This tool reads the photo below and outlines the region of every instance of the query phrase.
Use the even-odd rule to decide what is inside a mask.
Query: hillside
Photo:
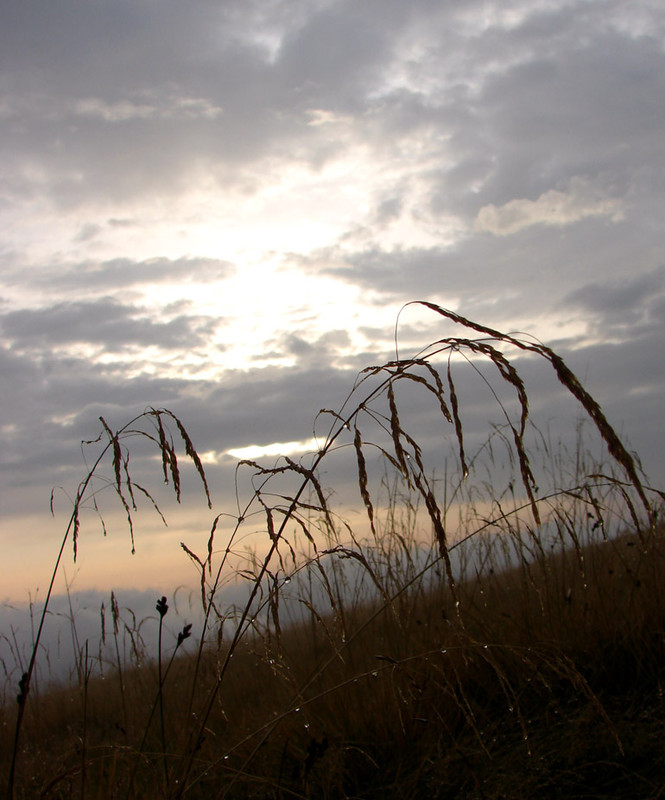
[[[404,592],[389,605],[358,603],[296,625],[250,637],[234,653],[194,753],[187,797],[242,797],[411,798],[658,797],[665,786],[665,754],[662,747],[663,685],[665,678],[665,543],[660,529],[551,553],[506,570],[494,570],[488,560],[483,574],[457,585],[458,613],[446,584]],[[18,797],[173,797],[193,729],[190,694],[195,681],[195,709],[214,685],[226,652],[223,645],[207,649],[198,663],[195,654],[176,659],[163,683],[164,749],[159,721],[157,664],[123,673],[108,667],[103,679],[91,678],[70,690],[56,689],[39,697],[26,716]],[[13,708],[4,708],[3,715],[3,774],[7,768]]]

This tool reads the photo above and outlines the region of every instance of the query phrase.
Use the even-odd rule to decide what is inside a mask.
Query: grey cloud
[[[107,222],[110,227],[115,228],[129,228],[137,226],[139,224],[137,220],[130,219],[124,218],[109,218]]]
[[[19,490],[23,487],[42,497],[42,509],[47,510],[50,490],[55,483],[71,490],[77,485],[85,468],[79,447],[80,440],[94,439],[101,431],[99,417],[103,415],[112,429],[122,426],[149,406],[170,409],[183,421],[199,451],[215,450],[221,452],[235,447],[305,439],[310,436],[314,417],[320,408],[341,406],[355,375],[354,371],[325,369],[320,365],[300,369],[268,368],[239,373],[227,373],[220,382],[205,382],[188,379],[165,378],[143,374],[128,380],[124,378],[125,365],[94,364],[84,359],[45,356],[37,360],[0,349],[0,362],[6,382],[0,419],[4,435],[0,461],[4,486],[17,490],[3,502],[7,514],[15,512],[14,505],[24,503]],[[154,462],[133,456],[136,480],[147,479],[152,486],[157,479]]]
[[[432,211],[453,208],[472,218],[483,205],[505,203],[517,198],[533,199],[577,176],[587,178],[611,196],[621,196],[636,191],[657,192],[662,184],[662,170],[649,168],[660,161],[663,106],[655,99],[664,93],[665,61],[657,37],[647,39],[628,36],[607,25],[599,6],[592,4],[582,11],[577,3],[546,14],[535,14],[509,32],[494,29],[464,43],[469,66],[458,87],[440,94],[442,104],[437,110],[440,129],[450,134],[446,146],[452,149],[452,169],[444,161],[432,174]],[[534,32],[535,20],[540,19],[541,32]],[[441,61],[440,68],[445,73],[448,65]],[[419,122],[425,117],[410,115]]]
[[[453,38],[452,49],[430,50],[424,72],[458,77],[458,83],[437,92],[400,89],[380,99],[379,124],[383,145],[400,157],[399,142],[410,133],[436,130],[442,139],[439,151],[433,146],[430,172],[403,177],[401,203],[404,219],[416,211],[433,222],[447,213],[455,214],[471,229],[450,247],[382,249],[380,233],[373,244],[353,244],[353,235],[344,237],[342,248],[312,255],[311,267],[404,301],[416,297],[459,297],[462,310],[489,312],[506,320],[529,305],[536,315],[557,310],[564,296],[600,270],[612,279],[625,273],[627,263],[638,272],[655,268],[662,245],[660,223],[665,177],[662,155],[663,104],[658,100],[665,93],[665,60],[657,38],[627,34],[628,20],[619,4],[606,7],[573,5],[550,12],[527,14],[525,22],[510,29],[491,28],[464,41]],[[494,204],[508,212],[514,200],[522,210],[533,210],[555,197],[561,198],[561,225],[551,232],[513,226],[505,243],[471,230],[479,210]],[[423,186],[414,209],[406,198],[416,179]],[[389,195],[376,199],[375,219],[390,222],[383,209]],[[587,186],[576,200],[574,186]],[[642,10],[647,17],[652,6],[648,4]]]
[[[369,246],[350,253],[346,247],[335,247],[300,260],[303,266],[368,289],[393,302],[406,302],[417,298],[457,303],[461,313],[499,327],[514,328],[516,318],[526,324],[525,315],[532,316],[534,321],[546,314],[559,315],[564,322],[574,313],[579,314],[579,306],[566,308],[565,300],[577,287],[594,281],[599,272],[609,281],[621,280],[628,271],[627,264],[638,274],[660,269],[661,235],[656,223],[658,209],[654,206],[646,219],[641,209],[630,209],[624,221],[614,222],[602,217],[586,218],[563,228],[532,226],[504,238],[478,233],[448,247],[405,247],[392,250]]]
[[[619,281],[615,281],[610,284],[603,282],[590,283],[571,293],[565,298],[565,302],[581,306],[590,311],[603,313],[632,312],[642,307],[656,295],[661,295],[665,289],[665,269],[661,268],[646,274],[627,276]]]
[[[214,43],[216,34],[223,35],[217,24],[220,14],[207,2],[193,2],[186,8],[175,2],[163,2],[158,10],[146,3],[116,2],[84,6],[65,0],[56,8],[29,1],[18,6],[4,7],[2,11],[2,51],[5,71],[15,69],[24,88],[35,81],[50,80],[52,88],[60,88],[57,83],[59,76],[64,76],[68,87],[81,96],[87,88],[98,86],[101,78],[103,85],[127,89],[142,87],[144,80],[168,80],[176,65],[183,66],[183,61],[188,54],[190,63],[196,63]]]
[[[480,201],[503,202],[518,197],[533,197],[557,185],[563,176],[597,176],[620,191],[627,191],[631,180],[639,179],[648,185],[650,177],[638,171],[646,164],[652,164],[662,145],[659,133],[665,122],[665,109],[653,100],[665,91],[665,58],[657,42],[632,41],[614,34],[594,37],[584,46],[553,53],[549,58],[538,57],[486,81],[477,113],[478,122],[492,133],[487,145],[499,158],[483,189]]]
[[[6,510],[10,514],[13,502],[21,502],[20,487],[28,486],[32,495],[41,494],[45,511],[51,486],[56,482],[70,489],[77,484],[83,470],[78,441],[95,437],[100,431],[98,416],[102,415],[114,429],[150,405],[170,408],[185,424],[199,452],[306,439],[311,435],[315,416],[321,408],[340,410],[357,377],[357,368],[331,369],[308,359],[308,348],[304,348],[302,366],[295,368],[269,368],[227,373],[216,383],[142,375],[129,381],[121,381],[122,366],[95,366],[82,359],[43,359],[35,363],[4,350],[3,375],[7,375],[7,391],[0,424],[15,428],[5,439],[2,455],[3,485],[16,488],[11,504],[7,499]],[[665,381],[661,358],[664,326],[659,326],[648,339],[619,346],[602,345],[560,352],[607,412],[611,422],[632,419],[625,431],[632,445],[640,451],[649,472],[664,473],[662,436],[653,430],[652,419],[657,418]],[[571,421],[566,429],[572,433],[578,408],[558,384],[552,371],[533,361],[521,360],[517,366],[527,383],[534,419],[540,426],[565,415]],[[440,470],[443,456],[455,457],[454,437],[429,397],[412,398],[405,406],[404,424],[424,449],[428,463]],[[499,407],[474,374],[461,369],[457,385],[470,452],[490,435],[492,422],[503,422]],[[216,506],[232,503],[233,463],[208,468]],[[353,462],[336,468],[334,458],[326,473],[326,484],[343,494],[347,483],[353,484]],[[135,478],[152,486],[157,480],[155,462],[133,457]],[[319,419],[316,433],[324,437],[332,418]],[[365,421],[368,440],[378,433]],[[513,393],[503,389],[499,395],[509,402]],[[498,378],[490,369],[487,373],[496,384]],[[283,345],[295,344],[286,337]],[[193,474],[186,480],[193,486]]]
[[[332,100],[337,110],[358,110],[366,94],[377,82],[377,70],[385,61],[391,46],[390,37],[394,30],[393,25],[399,30],[403,15],[393,2],[383,5],[383,16],[372,14],[373,24],[367,25],[368,8],[354,3],[345,2],[341,4],[332,4],[310,17],[306,25],[299,29],[294,37],[287,37],[276,65],[288,84],[302,89],[309,102],[317,103],[317,99]],[[376,6],[372,3],[372,12],[377,12]]]
[[[39,281],[42,285],[94,293],[143,285],[152,285],[176,280],[183,283],[198,282],[211,282],[221,280],[231,276],[235,271],[235,267],[228,262],[207,258],[190,258],[170,259],[163,257],[156,257],[140,262],[127,258],[120,258],[99,262],[90,262],[62,265],[49,271]]]
[[[0,317],[0,324],[5,335],[19,346],[46,345],[50,346],[72,343],[87,343],[101,346],[108,351],[130,347],[156,346],[167,349],[196,346],[207,340],[219,321],[209,317],[181,315],[167,322],[154,322],[139,308],[121,303],[111,298],[104,298],[97,301],[62,303],[43,309],[25,309],[7,312]]]
[[[341,348],[349,347],[350,339],[347,331],[341,330],[331,330],[319,337],[314,341],[310,341],[306,331],[292,331],[284,334],[275,341],[273,353],[277,355],[295,356],[299,368],[309,367],[313,368],[329,366],[340,360],[339,352]]]
[[[637,338],[659,329],[665,320],[665,268],[661,267],[650,272],[602,282],[598,281],[591,282],[572,292],[564,298],[563,305],[579,309],[592,319],[597,329]]]
[[[376,220],[378,224],[383,224],[399,217],[403,207],[403,201],[398,197],[392,197],[381,201],[376,212]]]
[[[89,241],[97,237],[102,229],[98,224],[88,223],[83,225],[76,237],[76,241],[81,242]]]
[[[190,429],[195,441],[220,450],[254,444],[306,439],[311,433],[314,417],[321,408],[341,409],[358,376],[357,368],[331,369],[308,363],[299,368],[270,368],[228,375],[214,387],[198,396],[181,397],[175,409]],[[657,436],[648,430],[650,417],[635,419],[630,409],[633,403],[656,406],[665,383],[665,374],[659,354],[665,342],[662,325],[648,340],[625,342],[621,348],[601,344],[572,350],[564,345],[557,349],[605,409],[614,425],[625,419],[633,419],[629,433],[633,445],[643,451],[646,464],[660,472],[665,467]],[[543,426],[556,417],[568,416],[571,432],[580,408],[559,384],[553,370],[537,360],[520,359],[517,365],[527,384],[535,421]],[[491,422],[502,423],[502,415],[494,399],[472,371],[460,369],[458,388],[470,440],[482,442],[491,430]],[[425,393],[420,393],[420,399],[405,404],[405,425],[410,419],[411,431],[426,450],[445,434],[446,426],[441,424],[435,402]],[[443,322],[439,329],[448,334],[464,336],[465,332],[458,327],[451,331]],[[330,420],[320,419],[316,431],[324,435]],[[501,383],[495,370],[487,368],[486,373],[497,386]],[[515,393],[508,387],[498,392],[509,401]],[[419,345],[424,346],[430,339],[421,337]],[[362,368],[376,362],[364,361]]]
[[[16,109],[11,108],[3,125],[3,149],[11,154],[19,176],[26,164],[40,164],[49,175],[48,182],[25,183],[25,191],[48,192],[60,205],[98,197],[124,198],[161,188],[184,189],[189,171],[205,157],[232,156],[260,139],[256,116],[250,123],[242,109],[258,105],[250,103],[252,87],[263,87],[259,61],[253,52],[230,48],[219,12],[207,3],[198,3],[196,10],[173,3],[163,4],[155,16],[147,4],[104,4],[82,7],[64,3],[53,14],[29,2],[20,10],[3,8],[5,85],[23,98]],[[218,97],[234,107],[231,119],[219,124]]]
[[[127,364],[95,364],[84,358],[66,357],[45,353],[36,356],[31,352],[23,354],[0,347],[0,365],[3,377],[3,402],[0,411],[0,428],[3,432],[3,445],[0,455],[3,487],[12,489],[3,500],[3,510],[9,514],[25,508],[25,492],[38,509],[47,511],[50,491],[54,485],[60,485],[70,492],[74,490],[85,470],[79,445],[81,440],[94,439],[100,432],[99,416],[103,415],[112,428],[122,425],[151,405],[158,407],[171,407],[196,389],[192,381],[142,374],[127,380]]]
[[[663,56],[656,40],[631,37],[606,23],[621,16],[620,6],[574,6],[553,12],[531,11],[518,27],[495,26],[481,32],[471,24],[476,4],[446,9],[425,0],[411,4],[383,2],[312,4],[290,2],[243,11],[234,5],[162,3],[156,12],[149,3],[98,4],[81,8],[65,2],[47,13],[33,2],[2,9],[6,86],[23,97],[22,104],[3,119],[3,146],[8,163],[19,165],[13,179],[27,191],[48,192],[59,203],[79,203],[94,196],[122,198],[153,191],[182,191],[203,163],[225,183],[240,177],[244,165],[269,155],[294,154],[316,166],[337,148],[326,133],[308,125],[307,111],[315,107],[354,116],[354,136],[379,152],[408,146],[408,136],[433,130],[440,134],[438,184],[431,185],[439,207],[449,190],[455,191],[447,205],[472,209],[474,185],[484,185],[474,201],[502,203],[517,197],[535,197],[574,175],[616,173],[616,159],[626,167],[644,162],[659,144],[662,125]],[[41,165],[47,179],[29,186],[30,166]],[[420,36],[428,46],[409,60],[408,46]],[[278,43],[273,61],[261,46],[260,38]],[[641,146],[621,149],[628,140]]]

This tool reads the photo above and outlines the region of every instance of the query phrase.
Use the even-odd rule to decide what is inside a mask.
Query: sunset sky
[[[486,325],[531,334],[560,351],[660,486],[665,475],[665,202],[665,12],[659,0],[459,0],[97,0],[90,2],[23,0],[0,5],[0,427],[2,579],[0,601],[25,599],[28,591],[44,590],[69,510],[66,492],[57,492],[55,521],[48,510],[54,485],[73,495],[85,469],[79,442],[98,436],[100,414],[116,428],[148,406],[169,408],[182,419],[209,468],[214,507],[210,513],[193,478],[167,532],[147,507],[137,518],[137,554],[131,557],[127,531],[120,525],[104,539],[94,521],[82,533],[76,589],[163,586],[192,573],[178,542],[203,542],[215,513],[234,511],[233,468],[237,455],[274,460],[281,451],[296,457],[310,447],[318,409],[340,407],[361,368],[394,357],[394,323],[404,302],[421,299],[437,303]],[[400,339],[408,356],[433,339],[464,332],[412,306],[401,317]],[[541,422],[558,413],[551,384],[537,381],[529,389]],[[476,410],[468,423],[482,437],[491,421]],[[431,436],[424,417],[416,434]],[[68,550],[68,577],[77,575]]]

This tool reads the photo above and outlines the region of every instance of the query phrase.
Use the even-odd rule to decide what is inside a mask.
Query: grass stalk
[[[120,610],[112,593],[113,648],[120,695],[121,743],[112,743],[104,725],[103,694],[92,677],[88,646],[81,648],[70,594],[70,622],[83,701],[83,735],[78,764],[44,780],[49,792],[78,775],[78,796],[136,796],[159,789],[170,800],[242,796],[247,791],[266,798],[376,796],[395,790],[406,798],[433,794],[438,781],[450,781],[450,796],[502,796],[505,786],[490,795],[482,787],[486,764],[516,739],[525,754],[544,752],[537,733],[572,720],[587,725],[578,708],[602,723],[617,759],[627,754],[615,716],[603,704],[607,686],[622,687],[621,658],[651,692],[662,654],[665,598],[659,588],[656,564],[665,565],[657,507],[665,495],[651,488],[600,408],[557,354],[545,346],[496,331],[426,301],[416,304],[472,334],[438,339],[410,358],[400,358],[396,340],[395,360],[362,370],[340,410],[322,409],[315,424],[329,423],[319,451],[298,462],[286,456],[270,467],[244,459],[235,474],[250,477],[251,494],[234,515],[217,514],[211,526],[205,556],[181,545],[199,571],[203,623],[194,655],[175,658],[192,627],[185,624],[167,663],[162,639],[168,598],[158,598],[157,689],[145,702],[141,672],[126,665],[120,653]],[[81,510],[86,499],[97,509],[95,483],[104,462],[110,462],[110,487],[125,514],[133,546],[136,497],[143,496],[162,515],[151,494],[131,478],[126,440],[139,435],[157,449],[163,478],[180,502],[181,475],[170,423],[201,480],[209,508],[211,500],[202,463],[181,421],[171,411],[150,409],[115,432],[101,417],[100,451],[79,487],[57,557],[26,669],[22,666],[6,798],[13,800],[27,703],[46,616],[67,544],[77,553]],[[543,358],[585,414],[608,454],[605,464],[589,463],[577,454],[569,476],[547,437],[532,431],[527,389],[514,363],[515,353]],[[368,533],[360,534],[336,514],[320,477],[331,452],[349,453]],[[460,473],[433,477],[431,443],[415,436],[409,402],[416,392],[432,403],[452,439]],[[505,420],[475,452],[466,424],[462,367],[478,376]],[[247,600],[233,611],[223,607],[223,588],[231,566],[248,585]],[[233,561],[250,522],[260,519],[262,541],[245,562]],[[130,639],[136,668],[146,655],[136,617],[122,634]],[[234,520],[220,548],[220,520]],[[615,617],[617,608],[631,616],[632,630]],[[375,493],[377,456],[385,473]],[[475,788],[454,780],[459,767]],[[235,627],[227,640],[221,637],[226,620]],[[385,783],[368,789],[378,774]]]

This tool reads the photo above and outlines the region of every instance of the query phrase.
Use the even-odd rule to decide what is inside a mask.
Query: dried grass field
[[[103,649],[81,643],[71,685],[49,686],[35,678],[50,594],[36,628],[30,663],[5,664],[5,701],[0,711],[0,788],[7,798],[385,798],[657,798],[665,796],[665,533],[659,514],[664,495],[651,486],[597,404],[558,355],[545,346],[484,327],[429,303],[420,304],[436,315],[463,328],[467,336],[442,338],[412,357],[363,370],[342,409],[320,411],[329,426],[323,447],[308,460],[281,459],[271,466],[242,461],[237,469],[251,476],[252,492],[231,525],[215,516],[204,552],[182,546],[200,574],[200,623],[183,625],[173,644],[162,636],[172,598],[155,596],[155,614],[143,624],[158,644],[153,658],[113,597],[102,611]],[[84,537],[80,515],[102,475],[133,528],[137,505],[152,505],[153,492],[132,478],[128,454],[139,439],[159,453],[161,475],[180,500],[183,463],[189,460],[209,500],[205,469],[183,423],[167,410],[150,409],[117,431],[102,420],[96,458],[79,487],[52,576],[57,577],[66,550]],[[586,427],[604,448],[601,460],[583,447],[559,449],[531,426],[527,390],[513,361],[520,355],[542,360],[586,416]],[[415,392],[429,400],[451,433],[458,471],[435,479],[425,444],[411,433],[408,402]],[[465,439],[465,410],[456,377],[460,363],[481,374],[505,419],[479,447]],[[340,516],[322,479],[323,465],[337,452],[350,454],[364,523],[360,531]],[[225,606],[223,589],[231,579],[247,587],[241,605]],[[240,546],[246,530],[258,531],[261,543],[248,555]]]

